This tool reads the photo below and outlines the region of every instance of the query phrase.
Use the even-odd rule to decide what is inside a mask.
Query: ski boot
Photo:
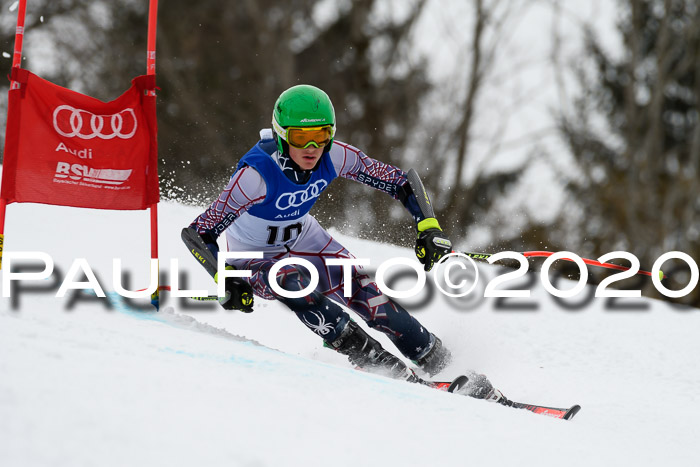
[[[431,333],[430,337],[431,343],[425,353],[412,362],[432,377],[441,371],[451,362],[452,358],[451,353],[443,346],[442,342],[438,337]]]
[[[501,404],[507,406],[512,406],[513,402],[506,398],[499,390],[494,387],[485,375],[470,371],[466,375],[462,375],[456,378],[449,386],[448,391],[454,393]]]
[[[370,336],[358,325],[354,321],[349,321],[338,338],[331,342],[326,342],[327,346],[346,356],[352,364],[366,371],[385,375],[397,379],[413,382],[418,382],[419,378],[398,358],[383,348],[380,343]]]

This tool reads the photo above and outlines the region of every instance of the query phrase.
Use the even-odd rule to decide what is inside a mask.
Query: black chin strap
[[[298,164],[295,163],[286,151],[282,154],[277,153],[277,161],[284,174],[293,182],[297,184],[305,184],[309,179],[313,170],[304,170],[300,168]]]

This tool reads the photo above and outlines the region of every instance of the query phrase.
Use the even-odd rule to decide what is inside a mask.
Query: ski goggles
[[[281,129],[283,134],[276,128],[278,135],[282,137],[289,145],[300,149],[304,149],[313,146],[318,148],[328,145],[331,141],[334,135],[335,130],[332,125],[326,125],[315,127],[290,127]]]

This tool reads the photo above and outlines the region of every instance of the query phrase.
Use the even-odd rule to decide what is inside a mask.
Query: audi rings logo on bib
[[[68,138],[77,137],[85,140],[96,138],[107,140],[115,138],[126,139],[132,138],[136,132],[138,125],[135,112],[132,108],[127,108],[117,113],[110,115],[97,115],[82,109],[77,109],[68,105],[60,105],[53,111],[53,126],[57,133]]]
[[[327,187],[328,183],[324,180],[318,180],[304,190],[300,190],[292,193],[284,193],[276,200],[276,207],[281,210],[286,210],[295,207],[299,207],[308,201],[318,197],[323,190]]]

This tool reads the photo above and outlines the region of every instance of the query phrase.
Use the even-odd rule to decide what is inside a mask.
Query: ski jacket
[[[321,194],[337,176],[357,181],[384,192],[403,203],[418,223],[423,218],[412,191],[403,188],[407,183],[406,175],[401,169],[371,158],[355,147],[336,140],[329,151],[323,154],[319,164],[305,184],[294,183],[284,174],[280,165],[284,163],[277,152],[276,145],[269,132],[262,131],[262,138],[240,161],[227,186],[216,200],[190,225],[201,234],[216,238],[226,230],[229,243],[236,243],[236,247],[250,249],[276,248],[293,243],[302,230],[310,210]]]

